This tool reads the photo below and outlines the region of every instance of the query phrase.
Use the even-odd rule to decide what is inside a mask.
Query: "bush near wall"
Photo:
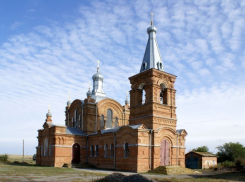
[[[4,154],[6,155],[0,155],[0,163],[7,163],[8,159],[8,155]]]
[[[245,158],[240,158],[236,159],[235,165],[238,167],[245,166]]]

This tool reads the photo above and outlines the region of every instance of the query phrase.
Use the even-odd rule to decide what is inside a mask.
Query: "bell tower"
[[[130,97],[130,117],[129,124],[131,125],[144,124],[147,128],[152,129],[157,129],[164,126],[169,127],[175,130],[177,121],[176,116],[175,96],[176,92],[174,88],[174,84],[177,76],[165,72],[162,60],[158,46],[156,38],[156,34],[157,30],[153,25],[153,19],[151,25],[147,30],[149,36],[145,52],[140,71],[141,72],[129,78],[131,86]]]

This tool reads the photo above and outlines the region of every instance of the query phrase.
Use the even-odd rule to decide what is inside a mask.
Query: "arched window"
[[[101,115],[100,123],[100,127],[103,128],[104,128],[104,115]]]
[[[128,143],[125,143],[124,146],[124,157],[129,157],[129,148]]]
[[[48,154],[48,139],[46,138],[44,142],[44,156],[47,156]]]
[[[95,157],[98,157],[99,155],[98,145],[96,145],[95,148]]]
[[[81,115],[79,115],[79,127],[81,127]]]
[[[161,83],[160,86],[161,91],[160,92],[160,103],[163,104],[167,104],[167,92],[166,85],[163,83]]]
[[[145,90],[142,90],[142,104],[144,104],[146,99],[146,95]]]
[[[95,156],[94,155],[94,148],[92,144],[90,148],[91,153],[91,157]]]
[[[74,112],[74,126],[73,127],[77,128],[79,124],[78,110],[76,109]]]
[[[74,118],[72,116],[72,126],[74,129],[75,124],[74,126]]]
[[[143,66],[143,70],[146,70],[147,66],[147,62],[144,62],[142,66]]]
[[[114,157],[114,145],[112,143],[110,146],[110,156],[113,157]]]
[[[118,125],[118,118],[116,116],[115,121],[115,127],[119,126]]]
[[[142,83],[140,84],[138,89],[142,90],[141,91],[142,97],[141,101],[139,101],[140,103],[138,104],[144,104],[146,100],[146,94],[145,89],[145,85],[146,84]]]
[[[109,145],[105,144],[104,149],[105,153],[104,157],[107,157],[108,155],[108,146]]]
[[[106,128],[111,128],[112,126],[112,125],[113,111],[110,109],[107,110],[107,115]]]

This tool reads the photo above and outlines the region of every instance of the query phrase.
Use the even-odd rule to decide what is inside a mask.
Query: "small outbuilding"
[[[195,169],[206,169],[213,168],[217,167],[217,156],[211,153],[207,152],[196,152],[192,151],[186,154],[185,155],[185,160],[186,168]]]

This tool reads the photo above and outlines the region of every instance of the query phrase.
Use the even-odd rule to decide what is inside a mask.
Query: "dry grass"
[[[201,176],[193,178],[189,178],[179,179],[175,178],[163,179],[154,179],[155,181],[160,182],[230,182],[230,181],[234,182],[245,181],[245,173],[240,173],[236,172],[234,173],[228,173],[220,174],[209,176]]]

